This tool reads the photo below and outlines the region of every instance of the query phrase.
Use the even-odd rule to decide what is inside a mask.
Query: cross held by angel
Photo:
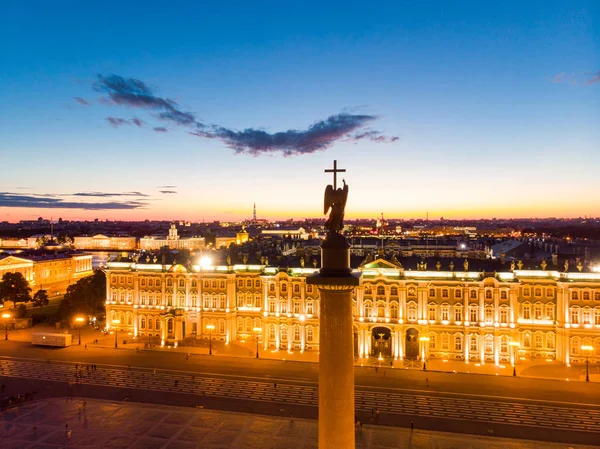
[[[344,179],[342,179],[343,184],[343,188],[337,188],[337,172],[345,172],[345,169],[337,169],[337,161],[334,161],[334,168],[331,170],[325,170],[326,173],[330,172],[334,174],[334,180],[333,185],[328,185],[325,190],[324,203],[324,215],[331,209],[329,217],[324,226],[328,229],[329,233],[339,233],[343,228],[343,222],[345,209],[348,193],[348,185],[346,184]]]

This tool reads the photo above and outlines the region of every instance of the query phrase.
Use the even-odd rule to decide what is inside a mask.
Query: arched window
[[[578,293],[577,291],[573,291],[571,294],[571,299],[574,300],[578,300],[579,298]]]
[[[536,350],[541,350],[543,347],[543,338],[542,334],[538,333],[537,332],[534,336],[534,346]]]
[[[458,299],[462,298],[462,291],[460,289],[456,289],[455,292],[455,298],[460,298]]]
[[[281,334],[281,340],[283,341],[287,341],[288,337],[288,330],[287,325],[281,325],[280,336]]]
[[[470,298],[473,299],[477,299],[477,291],[473,289],[471,290],[470,291]]]
[[[288,313],[288,301],[286,300],[280,300],[280,313]]]
[[[509,337],[507,336],[504,336],[500,337],[500,352],[504,354],[508,353],[509,349]]]
[[[377,316],[381,318],[385,317],[385,302],[381,301],[380,300],[377,304]]]
[[[541,288],[535,288],[534,291],[534,296],[538,297],[542,296],[542,292]]]
[[[364,304],[364,315],[369,318],[372,317],[372,305],[370,301],[366,301]]]
[[[600,301],[600,292],[594,292],[594,300],[596,301]]]
[[[478,339],[476,335],[471,335],[469,338],[469,349],[471,353],[476,353],[478,350]]]
[[[287,285],[286,283],[282,283],[281,286],[281,291],[283,292],[287,292]]]
[[[250,292],[247,292],[245,296],[246,301],[245,303],[246,307],[252,307],[253,302],[252,295]]]
[[[441,333],[441,350],[444,351],[448,351],[449,349],[449,344],[450,338],[448,334],[447,333],[443,333],[442,335]]]
[[[276,331],[275,326],[274,324],[270,324],[269,326],[269,330],[268,337],[270,341],[275,340],[276,336]]]
[[[398,290],[396,286],[392,286],[390,292],[391,296],[397,296],[398,294]]]
[[[314,308],[313,301],[308,300],[307,302],[306,300],[306,312],[308,315],[312,315],[314,312],[313,313]]]
[[[530,348],[531,346],[531,335],[528,333],[524,333],[523,336],[523,347],[526,348]]]
[[[275,313],[276,311],[276,301],[274,298],[270,298],[269,301],[269,312],[271,313]]]
[[[311,326],[307,326],[306,329],[306,340],[308,343],[312,343],[314,339],[314,328]]]
[[[579,324],[580,320],[579,317],[579,307],[571,307],[571,324]]]
[[[417,320],[417,306],[414,302],[410,302],[407,307],[407,319],[412,322]]]
[[[377,289],[377,295],[380,296],[384,296],[385,294],[385,290],[383,286],[378,286]]]
[[[294,341],[299,342],[301,341],[301,330],[300,326],[296,325],[294,327]]]
[[[546,335],[546,345],[548,349],[555,349],[555,334],[552,332],[548,332]]]
[[[397,319],[398,317],[398,304],[396,301],[392,301],[390,307],[390,317],[393,319]]]
[[[429,288],[429,297],[435,297],[435,289],[431,288],[430,290]]]
[[[250,317],[246,317],[245,320],[245,331],[248,332],[252,332],[253,327],[252,324],[252,320]]]
[[[294,293],[299,293],[300,291],[300,285],[296,283],[295,285],[294,283]]]
[[[254,307],[256,308],[260,308],[261,306],[261,297],[260,293],[255,293],[254,296]]]
[[[492,335],[488,334],[485,338],[485,353],[488,354],[493,354],[494,350],[494,339]]]
[[[553,291],[553,289],[551,288],[547,288],[546,291],[546,295],[549,299],[550,298],[554,296]]]
[[[161,329],[160,320],[157,318],[155,321],[155,328],[156,330],[160,330]]]
[[[463,350],[463,339],[461,335],[459,334],[455,334],[454,339],[454,350],[460,352]]]
[[[247,288],[251,288],[252,286],[252,282],[249,278],[246,282],[246,286]]]
[[[244,320],[242,317],[238,317],[236,321],[237,323],[237,331],[239,332],[243,332],[244,330]]]
[[[218,330],[220,335],[226,334],[226,324],[225,320],[221,319],[219,321],[219,325]]]
[[[590,292],[588,291],[584,291],[583,294],[583,300],[590,300]]]
[[[153,329],[153,321],[152,319],[148,319],[148,329],[151,330]]]
[[[369,285],[365,285],[364,289],[364,293],[368,295],[370,295],[372,291],[371,290],[371,286]]]
[[[429,351],[433,351],[437,349],[437,334],[433,333],[430,333],[429,338],[428,347]]]
[[[571,338],[571,354],[574,355],[579,355],[580,351],[581,343],[579,337],[575,337]]]
[[[500,299],[502,300],[506,300],[507,298],[507,292],[505,291],[501,291],[500,295]]]
[[[261,281],[259,280],[255,280],[255,288],[260,288],[261,286]]]
[[[140,325],[141,329],[145,329],[146,327],[146,320],[144,316],[142,316],[140,320]]]
[[[442,298],[447,298],[449,297],[449,293],[448,289],[442,289]]]
[[[488,289],[488,290],[485,291],[485,299],[492,299],[492,291]]]

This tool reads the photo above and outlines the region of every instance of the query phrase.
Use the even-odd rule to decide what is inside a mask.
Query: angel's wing
[[[328,185],[325,190],[324,201],[324,213],[325,215],[328,211],[333,202],[334,190],[332,185]]]

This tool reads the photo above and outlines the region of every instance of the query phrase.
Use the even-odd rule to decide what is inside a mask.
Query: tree
[[[69,286],[62,302],[59,307],[58,314],[60,319],[71,319],[75,314],[92,315],[103,313],[105,309],[106,291],[106,277],[104,272],[98,269],[90,276],[81,279],[75,284]]]
[[[16,308],[17,303],[22,303],[31,301],[31,289],[28,282],[21,273],[15,272],[16,273],[7,272],[3,276],[0,282],[0,300],[2,303],[6,301],[12,301]]]
[[[47,293],[47,291],[42,289],[36,292],[33,297],[33,305],[36,307],[42,307],[49,304],[49,299]]]

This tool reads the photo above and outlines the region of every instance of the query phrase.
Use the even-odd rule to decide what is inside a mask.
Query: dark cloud
[[[89,102],[84,99],[80,97],[74,97],[75,101],[76,101],[80,104],[85,106],[89,106],[90,104]]]
[[[131,121],[132,123],[139,127],[142,127],[144,124],[144,122],[140,119],[136,117],[134,117]]]
[[[119,127],[123,125],[131,125],[131,122],[125,119],[113,117],[106,117],[106,119],[112,127]]]
[[[370,131],[357,135],[353,132],[378,118],[373,115],[361,115],[341,113],[315,123],[305,130],[290,130],[282,132],[270,133],[263,130],[251,128],[240,131],[236,131],[222,127],[213,126],[208,130],[201,130],[191,133],[200,137],[219,139],[238,153],[257,156],[261,154],[280,152],[286,156],[301,154],[307,154],[327,149],[337,141],[343,139],[353,141],[367,138],[373,141],[375,136],[382,141],[386,138],[376,131]]]
[[[148,197],[148,195],[136,191],[134,192],[115,193],[103,192],[80,192],[72,194],[73,196],[92,197],[125,197],[123,196],[129,197],[133,196],[134,197]]]
[[[168,98],[157,95],[154,90],[142,81],[134,78],[126,78],[114,74],[107,76],[98,75],[94,88],[108,97],[100,100],[110,104],[145,109],[152,109],[160,111],[153,117],[181,126],[194,127],[190,133],[199,137],[219,140],[239,154],[249,154],[255,156],[266,154],[281,153],[286,156],[311,153],[327,149],[339,140],[347,140],[357,142],[361,140],[368,140],[379,143],[397,141],[398,137],[387,137],[375,130],[367,130],[359,131],[379,117],[372,115],[362,115],[345,112],[331,116],[324,120],[318,121],[304,130],[290,130],[272,133],[256,128],[248,128],[240,131],[217,125],[208,125],[197,120],[194,112],[182,111],[177,102]],[[114,127],[133,124],[141,126],[138,122],[111,117],[107,117],[108,122]],[[156,132],[168,132],[168,128],[159,126],[151,128]]]
[[[118,202],[118,201],[94,203],[90,202],[79,202],[65,201],[59,198],[52,198],[47,196],[35,195],[23,195],[7,192],[0,192],[0,207],[21,207],[25,208],[70,209],[99,210],[113,210],[136,209],[144,208],[146,204],[142,202],[134,201],[130,201]]]
[[[600,70],[599,70],[593,74],[592,77],[587,80],[585,84],[588,85],[589,85],[600,82]]]
[[[172,185],[166,185],[162,186],[158,186],[157,188],[162,189],[173,189],[178,188],[178,186]]]
[[[159,193],[164,194],[176,194],[179,192],[172,190],[159,190]]]

